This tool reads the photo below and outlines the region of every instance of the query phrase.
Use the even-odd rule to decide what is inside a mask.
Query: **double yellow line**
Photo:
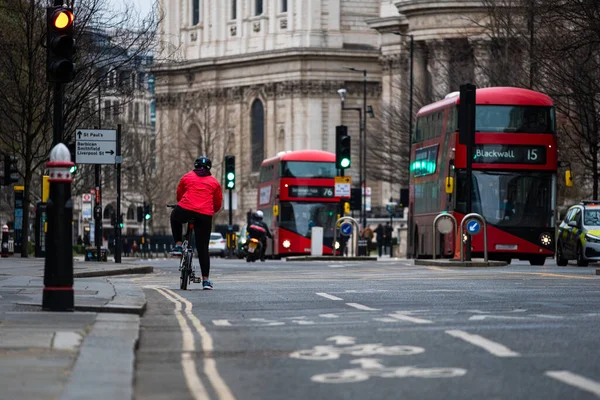
[[[200,378],[197,372],[197,367],[194,355],[196,347],[194,332],[188,323],[188,319],[192,326],[199,335],[201,339],[201,343],[200,347],[204,354],[203,360],[204,364],[203,370],[218,399],[225,400],[234,400],[235,398],[226,384],[218,372],[215,359],[211,356],[214,349],[212,338],[200,321],[192,312],[192,304],[186,299],[169,289],[158,287],[150,287],[162,295],[174,304],[175,308],[174,312],[179,324],[182,334],[182,346],[181,363],[188,388],[192,397],[196,400],[203,400],[211,398],[208,393],[205,385]]]

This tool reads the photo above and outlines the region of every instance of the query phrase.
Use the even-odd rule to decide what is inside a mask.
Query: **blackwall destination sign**
[[[473,162],[483,164],[546,164],[546,150],[545,146],[527,145],[507,145],[485,144],[475,145],[473,152],[474,156]]]

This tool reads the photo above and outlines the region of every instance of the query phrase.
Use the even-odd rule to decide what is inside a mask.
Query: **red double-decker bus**
[[[476,89],[476,126],[472,181],[472,212],[482,215],[487,224],[487,246],[490,259],[509,261],[513,259],[529,260],[532,265],[543,265],[546,258],[554,255],[557,164],[557,146],[554,109],[552,100],[544,94],[526,89],[506,87]],[[458,93],[452,93],[442,100],[419,109],[411,150],[411,177],[409,211],[409,253],[414,257],[432,256],[433,220],[440,212],[447,211],[455,216],[459,226],[467,211],[466,168],[466,146],[458,143]],[[436,254],[450,257],[457,256],[459,247],[454,234],[440,235],[436,237]],[[483,257],[483,233],[472,237],[472,257]]]
[[[323,254],[332,254],[335,225],[341,198],[334,196],[334,190],[336,171],[335,154],[317,150],[283,151],[274,157],[264,160],[261,165],[258,190],[257,209],[262,210],[264,214],[264,220],[270,228],[274,239],[268,243],[266,254],[276,257],[292,255],[311,254],[311,227],[316,226],[323,227]]]

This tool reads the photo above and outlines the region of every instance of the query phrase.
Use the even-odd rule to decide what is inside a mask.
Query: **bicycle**
[[[180,290],[187,290],[188,284],[192,282],[195,283],[202,283],[202,278],[195,278],[195,268],[193,264],[193,260],[194,254],[192,242],[192,234],[194,227],[194,221],[189,221],[186,223],[187,227],[183,235],[182,247],[183,249],[180,261],[179,268],[181,273],[180,278]],[[177,204],[168,204],[167,208],[175,208]]]

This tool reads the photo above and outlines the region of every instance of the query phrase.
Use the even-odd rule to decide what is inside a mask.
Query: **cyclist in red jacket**
[[[175,243],[173,253],[182,251],[182,239],[183,235],[182,224],[193,220],[196,244],[202,275],[204,290],[211,290],[213,286],[209,279],[210,266],[209,247],[209,241],[212,228],[212,219],[214,215],[222,207],[222,189],[218,181],[212,176],[210,171],[212,164],[209,158],[202,156],[197,158],[194,165],[195,169],[185,174],[179,182],[177,190],[177,205],[173,210],[170,217],[171,228]]]

